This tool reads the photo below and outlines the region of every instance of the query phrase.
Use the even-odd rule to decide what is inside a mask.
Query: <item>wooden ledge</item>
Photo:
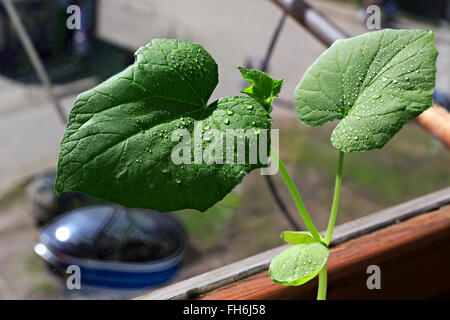
[[[434,294],[442,296],[444,288],[449,289],[450,239],[449,220],[450,187],[352,221],[336,227],[330,246],[332,248],[329,263],[329,298],[383,298],[430,297]],[[137,299],[287,299],[314,298],[316,282],[312,281],[301,287],[283,287],[271,282],[267,274],[267,270],[271,260],[290,245],[285,245],[261,253],[231,264],[141,295]],[[381,267],[382,279],[382,289],[377,291],[369,291],[365,285],[367,277],[366,269],[369,264],[376,264]],[[418,294],[427,281],[435,290],[429,288]],[[391,288],[398,286],[400,294]]]
[[[423,299],[446,296],[450,291],[450,204],[438,210],[415,217],[408,220],[343,243],[331,249],[328,267],[328,299]],[[315,299],[317,288],[317,279],[299,287],[285,287],[273,283],[265,270],[257,274],[201,295],[199,299]],[[366,285],[366,281],[369,276],[366,272],[368,265],[378,265],[381,270],[381,290],[369,290]]]

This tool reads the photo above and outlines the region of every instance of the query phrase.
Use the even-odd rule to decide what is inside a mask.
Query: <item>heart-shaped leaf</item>
[[[303,231],[284,231],[281,233],[281,237],[283,241],[290,244],[294,244],[311,243],[318,242],[312,237],[311,233]]]
[[[295,95],[298,118],[307,125],[317,126],[336,119],[341,119],[331,136],[332,144],[338,149],[345,152],[362,151],[381,148],[400,130],[402,126],[431,106],[435,79],[437,50],[434,45],[434,32],[422,30],[399,30],[385,29],[375,32],[371,32],[349,39],[337,41],[319,57],[307,71],[296,88]]]
[[[325,265],[328,257],[329,251],[325,245],[321,243],[315,242],[316,243],[299,244],[292,246],[284,251],[272,260],[269,269],[269,274],[272,280],[282,285],[289,286],[299,286],[314,278]]]
[[[219,136],[208,137],[206,133],[215,130],[224,134],[229,129],[252,129],[256,132],[270,128],[272,120],[266,109],[252,97],[234,96],[207,104],[209,98],[218,82],[218,68],[214,60],[201,46],[177,40],[157,39],[136,51],[134,64],[96,87],[80,95],[74,104],[61,146],[55,190],[58,194],[68,190],[78,191],[129,207],[151,208],[162,211],[190,208],[204,211],[228,194],[250,170],[267,165],[261,159],[255,163],[226,162],[226,148],[218,149],[213,148],[222,144]],[[174,163],[172,153],[178,147],[190,162]],[[174,139],[172,135],[177,129],[189,134],[187,141],[184,136]],[[270,141],[269,130],[266,148],[268,153]],[[201,135],[196,141],[196,132]]]

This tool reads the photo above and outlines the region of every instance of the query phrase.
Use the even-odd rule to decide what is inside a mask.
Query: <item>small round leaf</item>
[[[272,260],[269,269],[269,275],[273,281],[279,284],[287,286],[298,286],[303,284],[314,278],[325,265],[328,257],[329,251],[325,245],[321,243],[315,242],[316,243],[300,244],[294,245],[284,251]]]

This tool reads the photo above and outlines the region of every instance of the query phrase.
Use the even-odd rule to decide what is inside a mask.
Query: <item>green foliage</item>
[[[187,150],[194,155],[198,148],[205,153],[216,139],[207,139],[202,134],[213,128],[225,134],[228,129],[253,129],[255,133],[271,127],[271,103],[279,94],[283,81],[273,79],[259,71],[239,68],[242,75],[251,85],[240,92],[249,95],[223,98],[208,105],[208,101],[218,81],[217,63],[201,46],[176,40],[156,39],[135,53],[135,63],[120,73],[79,96],[71,112],[68,125],[61,145],[55,189],[58,194],[69,190],[78,191],[126,206],[148,208],[164,211],[190,208],[204,211],[224,197],[253,169],[264,166],[261,161],[254,164],[225,164],[212,161],[217,155],[207,154],[194,164],[176,164],[170,159],[174,147],[189,144]],[[311,126],[318,126],[333,120],[341,120],[332,133],[331,143],[342,152],[365,151],[383,147],[403,126],[430,106],[435,82],[437,52],[434,46],[434,35],[431,31],[386,29],[343,40],[337,41],[317,59],[307,71],[295,90],[296,107],[299,120]],[[329,252],[327,245],[333,232],[338,206],[344,154],[340,152],[332,210],[325,240],[318,233],[289,174],[272,149],[271,154],[279,166],[283,177],[310,232],[282,232],[282,240],[293,245],[276,257],[269,267],[270,277],[279,284],[298,286],[310,280],[320,273],[318,298],[325,298],[326,291],[326,263]],[[195,132],[198,128],[203,138],[194,146],[188,141],[174,141],[171,134],[178,129],[184,129],[195,139]],[[219,157],[226,159],[224,147]],[[192,219],[192,226],[198,225],[198,220]],[[196,124],[202,120],[200,129]]]
[[[286,286],[296,286],[301,285],[314,278],[325,265],[328,257],[329,251],[327,247],[321,243],[315,242],[313,243],[306,243],[293,245],[274,258],[271,263],[269,269],[269,274],[273,281]]]
[[[336,41],[331,47],[322,54],[306,72],[295,91],[296,108],[299,120],[310,126],[319,126],[334,120],[341,120],[332,133],[331,142],[339,150],[344,152],[363,151],[381,148],[408,122],[431,106],[435,80],[437,51],[434,45],[434,35],[431,31],[417,30],[385,30],[367,33],[350,39]],[[295,245],[284,251],[272,261],[269,272],[274,281],[283,285],[301,285],[316,276],[326,264],[328,250],[326,246],[313,240],[309,233],[285,232],[281,235],[284,241]],[[326,244],[331,239],[338,208],[342,174],[343,154],[341,151],[340,155],[331,215],[327,231]],[[323,299],[326,295],[326,269],[324,269],[324,280],[320,276],[318,298]],[[305,262],[311,255],[316,263],[310,268],[305,268]]]
[[[333,132],[331,138],[332,144],[338,149],[345,152],[362,151],[381,148],[408,122],[431,106],[435,79],[437,52],[433,44],[434,36],[432,31],[418,30],[400,30],[384,29],[348,39],[336,41],[331,47],[322,54],[306,72],[295,91],[297,112],[299,119],[308,125],[317,126],[336,119],[341,120]]]
[[[284,231],[281,233],[281,237],[284,242],[291,244],[313,243],[316,242],[310,233],[311,232],[297,231]]]
[[[284,80],[277,80],[273,79],[269,76],[263,72],[256,70],[251,70],[240,67],[238,68],[244,79],[251,83],[251,86],[241,91],[241,92],[246,94],[253,98],[261,104],[269,112],[273,111],[272,110],[271,102],[272,104],[273,99],[277,98],[281,89]]]
[[[202,120],[201,134],[214,129],[224,132],[228,129],[270,129],[272,121],[266,106],[262,106],[257,100],[267,103],[273,89],[268,93],[258,89],[248,93],[254,97],[232,96],[207,104],[209,98],[218,82],[218,70],[216,62],[201,46],[177,40],[156,39],[136,51],[134,64],[96,87],[83,93],[78,97],[72,110],[61,146],[55,190],[58,194],[64,191],[79,191],[109,201],[130,207],[150,208],[162,211],[190,208],[204,211],[228,194],[249,171],[264,166],[260,161],[255,164],[236,164],[206,163],[211,159],[205,151],[216,140],[203,137],[198,146],[204,157],[197,163],[183,164],[175,164],[171,159],[171,153],[175,146],[180,145],[179,141],[172,141],[172,133],[177,129],[185,129],[194,137],[195,124]],[[259,83],[262,73],[255,73],[242,69],[249,81]],[[191,140],[180,143],[189,143],[191,155],[196,154]]]

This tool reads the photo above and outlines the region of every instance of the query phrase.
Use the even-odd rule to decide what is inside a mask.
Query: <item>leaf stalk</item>
[[[327,268],[326,264],[325,264],[319,273],[318,287],[317,300],[326,300],[327,286]]]
[[[322,237],[321,237],[309,215],[297,189],[292,179],[278,155],[271,147],[270,150],[270,155],[277,165],[284,180],[286,185],[290,192],[300,214],[307,228],[310,232],[314,239],[318,242],[323,242]]]
[[[332,206],[329,220],[325,238],[325,242],[328,246],[331,240],[334,228],[339,205],[340,191],[342,179],[343,166],[344,158],[344,152],[340,151],[339,154],[338,167],[336,176],[334,193],[333,198]]]

